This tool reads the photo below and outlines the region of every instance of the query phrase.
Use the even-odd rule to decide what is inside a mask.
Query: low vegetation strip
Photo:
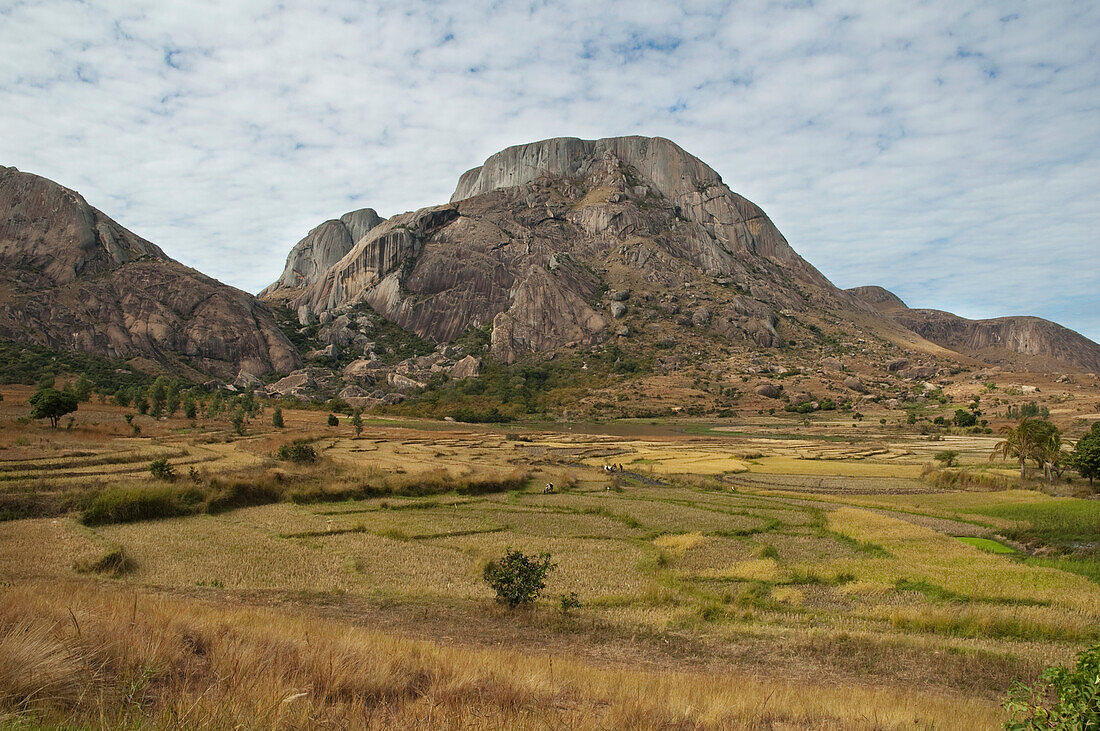
[[[202,482],[185,484],[141,485],[108,487],[91,496],[81,514],[81,521],[89,526],[184,516],[205,513],[214,514],[237,508],[287,501],[309,503],[394,496],[415,496],[445,494],[474,495],[521,489],[529,479],[527,473],[496,474],[458,478],[439,476],[423,478],[393,476],[380,480],[377,484],[337,485],[315,482],[309,474],[293,479],[276,472],[247,479],[226,480],[217,478]]]

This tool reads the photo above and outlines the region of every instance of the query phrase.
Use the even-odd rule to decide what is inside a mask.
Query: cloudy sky
[[[937,307],[971,317],[1037,313],[1100,339],[1100,2],[844,1],[839,0],[702,2],[343,2],[139,2],[0,0],[0,163],[49,177],[81,192],[91,203],[188,265],[254,293],[277,277],[290,247],[318,222],[367,205],[387,215],[447,200],[460,174],[504,146],[555,136],[660,135],[674,140],[717,170],[732,189],[761,204],[799,252],[840,286],[885,285],[912,306]]]

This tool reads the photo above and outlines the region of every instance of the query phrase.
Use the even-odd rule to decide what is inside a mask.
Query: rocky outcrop
[[[331,267],[343,258],[363,236],[383,221],[372,208],[367,208],[347,213],[339,219],[326,221],[316,227],[294,246],[288,256],[283,273],[278,280],[260,292],[259,296],[274,299],[286,299],[296,291],[312,284],[325,275]]]
[[[907,309],[905,303],[893,293],[879,286],[862,286],[848,289],[845,291],[878,310],[885,312],[901,309]]]
[[[889,315],[893,320],[927,340],[967,356],[998,365],[1019,366],[1041,370],[1073,369],[1085,372],[1100,372],[1100,345],[1065,327],[1038,317],[1019,316],[972,320],[935,309],[908,309],[900,299],[881,287],[859,287],[847,291]]]
[[[719,297],[684,314],[685,325],[758,348],[779,345],[777,311],[800,312],[821,303],[836,309],[867,308],[833,286],[793,251],[761,209],[726,188],[716,172],[666,139],[631,137],[590,141],[562,138],[506,149],[462,177],[450,203],[399,215],[372,227],[342,257],[313,282],[292,291],[277,283],[263,293],[266,300],[286,296],[285,303],[325,323],[363,303],[407,330],[437,344],[490,324],[493,356],[508,363],[528,353],[549,353],[563,347],[593,345],[610,336],[609,319],[643,315],[654,297],[692,284],[722,282]],[[340,343],[336,328],[323,326],[324,342]]]
[[[274,371],[288,372],[301,364],[296,351],[276,325],[270,311],[249,294],[223,284],[169,258],[157,246],[136,236],[90,205],[75,192],[46,179],[9,168],[0,168],[0,282],[5,293],[0,311],[0,337],[36,342],[56,349],[79,350],[113,358],[149,358],[171,370],[192,369],[230,381],[243,371],[257,376]]]

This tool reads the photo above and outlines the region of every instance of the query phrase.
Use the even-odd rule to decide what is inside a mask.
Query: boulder
[[[610,310],[612,317],[617,319],[623,317],[627,311],[627,306],[619,302],[613,302],[611,305]]]
[[[623,302],[629,299],[630,295],[630,291],[612,291],[609,296],[612,301],[617,302]]]
[[[844,379],[843,384],[848,389],[861,393],[866,393],[867,389],[862,380],[855,376],[851,376]]]
[[[822,359],[820,363],[821,367],[825,370],[838,372],[843,370],[844,366],[840,359],[835,357],[827,357]]]
[[[775,399],[779,398],[782,394],[783,389],[782,385],[771,383],[761,383],[754,388],[754,393],[767,398]]]
[[[471,355],[467,355],[455,363],[450,372],[452,378],[456,379],[475,378],[479,375],[481,363],[480,359]]]
[[[887,361],[885,365],[888,372],[899,372],[909,367],[909,360],[905,358],[898,358]]]
[[[425,384],[398,373],[389,373],[387,380],[389,384],[400,391],[412,391],[424,388]]]
[[[618,328],[616,332],[617,337],[630,337],[630,330],[628,326],[623,326]]]
[[[310,351],[306,354],[306,358],[311,360],[316,359],[322,359],[337,360],[340,354],[338,346],[333,343],[321,349]]]
[[[691,318],[692,325],[698,327],[703,327],[710,323],[711,317],[711,311],[705,307],[699,307],[692,313]]]
[[[927,365],[925,366],[913,366],[902,371],[898,374],[909,380],[922,380],[935,377],[937,370],[936,366]]]
[[[303,326],[307,326],[312,325],[315,321],[313,314],[308,305],[301,305],[297,311],[298,322]]]
[[[268,391],[284,397],[307,398],[316,390],[316,381],[306,369],[295,371],[269,386]]]

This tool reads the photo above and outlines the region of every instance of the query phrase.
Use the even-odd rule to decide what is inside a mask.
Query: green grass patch
[[[1052,498],[1041,502],[994,505],[973,508],[969,512],[1017,521],[1023,525],[1003,531],[1007,537],[1019,542],[1030,544],[1037,543],[1053,547],[1068,553],[1096,554],[1100,545],[1100,501],[1071,498]]]
[[[963,536],[956,539],[986,552],[997,554],[1016,554],[1016,550],[997,541],[985,538]]]

